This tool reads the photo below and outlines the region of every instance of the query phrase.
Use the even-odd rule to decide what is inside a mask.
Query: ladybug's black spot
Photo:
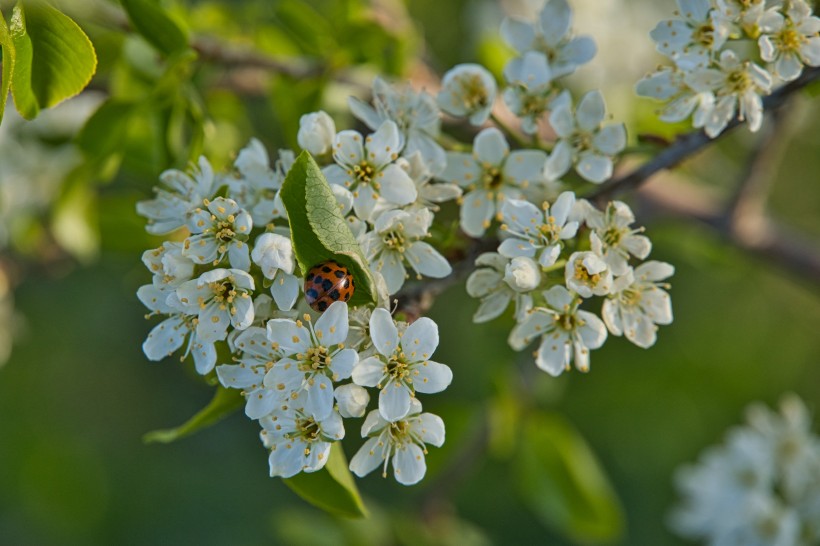
[[[328,279],[324,279],[322,282],[322,287],[325,291],[329,291],[333,286],[333,282],[332,281]]]
[[[335,289],[329,293],[329,297],[335,301],[339,300],[340,298],[340,294],[338,290]]]
[[[341,283],[340,287],[343,288],[348,288],[350,284],[350,280],[349,278],[345,278]]]
[[[321,312],[323,312],[327,309],[328,305],[326,301],[322,300],[317,303],[318,310]]]
[[[346,293],[344,297],[344,301],[348,301],[350,299],[351,295],[351,293],[349,292],[347,293]]]
[[[325,280],[324,279],[321,275],[317,275],[314,279],[313,283],[314,282],[316,284],[323,284],[321,283]]]
[[[315,289],[311,288],[306,291],[306,295],[307,299],[311,301],[315,301],[319,296],[318,292]]]
[[[343,270],[339,269],[334,272],[334,275],[338,278],[343,278],[346,276],[346,272]]]
[[[315,276],[316,275],[312,272],[309,272],[307,276],[306,277],[306,282],[309,282],[313,280]]]
[[[322,271],[326,273],[330,273],[332,270],[333,269],[329,266],[323,266],[322,269]]]

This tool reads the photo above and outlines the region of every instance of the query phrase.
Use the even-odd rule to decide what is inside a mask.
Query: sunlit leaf
[[[43,2],[31,2],[26,4],[18,3],[13,12],[10,29],[16,57],[13,66],[11,87],[16,107],[23,117],[30,119],[36,116],[40,109],[51,107],[77,94],[85,88],[96,70],[97,58],[90,40],[78,25],[67,16]]]
[[[208,405],[180,426],[174,428],[157,430],[146,433],[143,437],[144,443],[169,443],[194,433],[202,429],[213,425],[243,406],[244,400],[239,390],[233,389],[227,389],[220,386],[216,391],[213,398]]]
[[[522,445],[515,466],[517,473],[517,488],[528,507],[547,525],[556,529],[577,542],[610,542],[618,538],[623,531],[624,524],[622,510],[616,495],[596,457],[579,433],[564,418],[553,414],[539,413],[530,416],[524,426]]]
[[[368,514],[348,467],[348,463],[340,443],[336,442],[332,446],[328,461],[324,469],[310,473],[301,473],[291,478],[283,480],[286,485],[306,501],[323,510],[336,515],[355,518],[366,517]]]
[[[358,244],[341,214],[338,204],[322,172],[310,154],[306,151],[301,153],[287,175],[281,191],[282,199],[288,214],[294,250],[300,269],[304,272],[316,264],[333,259],[348,267],[354,276],[356,289],[350,303],[354,305],[375,302],[377,298],[375,284],[367,263]]]
[[[13,70],[16,56],[14,46],[4,17],[0,14],[0,46],[2,49],[2,79],[0,82],[0,122],[4,115],[8,95],[10,91]]]

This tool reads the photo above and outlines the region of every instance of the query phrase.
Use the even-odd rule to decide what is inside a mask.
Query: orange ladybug
[[[329,260],[314,266],[309,270],[305,278],[304,289],[307,302],[315,311],[324,312],[334,301],[342,301],[347,302],[352,296],[355,290],[355,283],[353,277],[348,268],[335,261]]]

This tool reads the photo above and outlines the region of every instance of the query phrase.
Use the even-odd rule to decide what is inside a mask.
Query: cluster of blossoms
[[[336,134],[326,113],[304,116],[299,144],[319,155],[332,151],[335,163],[324,168],[338,202],[366,251],[382,290],[382,306],[366,305],[349,308],[347,301],[334,301],[320,316],[308,307],[296,266],[290,230],[280,192],[295,155],[283,150],[272,168],[263,145],[254,140],[238,154],[231,173],[216,175],[204,157],[190,174],[173,169],[163,173],[154,199],[138,203],[138,212],[148,218],[148,233],[175,236],[143,255],[143,261],[153,275],[153,282],[138,289],[138,296],[152,314],[165,317],[149,334],[142,348],[151,360],[160,360],[182,348],[183,359],[190,354],[200,375],[215,374],[223,387],[240,389],[246,400],[245,414],[260,423],[262,443],[269,449],[270,475],[286,477],[322,469],[329,459],[331,445],[345,436],[344,419],[365,417],[360,434],[367,439],[349,466],[359,477],[392,463],[394,476],[401,484],[414,484],[424,477],[426,445],[442,446],[445,426],[439,417],[423,411],[416,393],[437,393],[447,388],[453,377],[449,367],[431,360],[439,341],[437,324],[425,317],[410,324],[395,321],[385,307],[387,298],[403,285],[408,267],[421,274],[441,277],[450,273],[449,263],[425,241],[433,214],[428,205],[443,194],[419,168],[418,158],[399,156],[408,139],[390,119],[366,138],[350,130]],[[369,412],[370,388],[379,389],[377,408]]]
[[[545,202],[541,208],[523,200],[510,200],[501,208],[503,239],[496,252],[482,254],[476,261],[477,268],[468,279],[467,288],[470,295],[480,299],[481,303],[474,316],[474,322],[485,322],[502,314],[513,301],[516,324],[509,337],[509,345],[516,350],[522,350],[537,338],[541,340],[535,356],[538,367],[556,377],[569,368],[572,362],[580,371],[589,371],[589,351],[600,347],[607,339],[607,330],[614,335],[623,335],[634,344],[646,348],[656,343],[657,324],[672,323],[671,302],[663,281],[674,273],[673,266],[663,262],[647,261],[633,267],[630,262],[647,258],[652,245],[640,228],[633,228],[634,216],[625,202],[613,201],[602,212],[569,191],[561,193],[552,205]],[[580,307],[596,296],[603,298],[602,318]]]
[[[445,278],[453,272],[449,261],[432,245],[431,227],[441,204],[452,200],[460,205],[460,226],[469,237],[482,237],[495,226],[503,240],[496,253],[482,255],[468,283],[468,293],[483,300],[476,321],[494,319],[515,299],[517,324],[509,342],[520,350],[537,335],[543,336],[536,363],[555,376],[573,361],[582,371],[588,369],[588,351],[602,345],[608,330],[646,348],[654,343],[656,326],[673,320],[664,281],[673,268],[660,262],[632,263],[646,258],[651,247],[625,203],[612,202],[603,213],[575,197],[561,178],[572,169],[584,180],[598,184],[612,176],[614,157],[626,146],[624,124],[604,124],[605,106],[600,91],[589,92],[577,103],[557,82],[594,56],[594,42],[571,34],[571,12],[566,0],[548,0],[537,24],[506,20],[501,33],[521,53],[506,66],[504,98],[526,132],[536,133],[539,120],[550,121],[555,137],[548,150],[534,137],[532,149],[512,149],[500,127],[484,127],[476,134],[471,153],[444,149],[441,137],[442,111],[481,126],[489,121],[499,87],[490,73],[480,65],[460,65],[445,74],[438,97],[376,78],[370,103],[351,97],[349,109],[370,131],[338,130],[332,117],[322,110],[302,116],[296,141],[318,161],[339,207],[380,288],[380,305],[349,307],[345,300],[331,303],[320,316],[309,311],[300,275],[295,263],[292,236],[280,190],[295,160],[294,151],[282,150],[272,168],[265,148],[255,139],[239,153],[229,174],[217,175],[204,157],[192,172],[166,171],[153,199],[138,204],[138,212],[148,219],[148,233],[176,235],[142,258],[155,277],[137,293],[152,313],[166,318],[151,331],[143,349],[155,361],[183,348],[183,357],[190,354],[200,375],[215,373],[223,387],[242,389],[247,416],[261,423],[263,444],[270,449],[270,475],[287,477],[324,467],[332,444],[345,436],[344,419],[365,417],[360,434],[367,439],[349,466],[360,477],[392,461],[394,475],[401,484],[417,483],[425,473],[426,444],[440,446],[444,440],[444,422],[423,410],[416,395],[442,392],[453,380],[450,368],[431,359],[439,341],[436,323],[425,317],[409,324],[392,319],[387,304],[409,278]],[[579,306],[594,295],[604,297],[603,321]],[[377,407],[368,413],[370,387],[379,390]],[[230,364],[217,356],[231,353]]]
[[[673,61],[673,66],[665,66],[641,80],[637,86],[637,94],[667,101],[661,112],[661,120],[676,123],[692,116],[693,126],[704,130],[711,137],[718,136],[734,118],[748,121],[751,131],[757,131],[762,123],[762,98],[779,85],[797,78],[805,66],[820,67],[820,18],[813,16],[810,4],[805,0],[679,0],[676,18],[660,22],[651,34],[659,52]],[[746,41],[757,45],[744,48],[738,43]]]
[[[698,464],[680,469],[676,482],[684,501],[672,515],[671,524],[680,535],[703,540],[709,545],[740,544],[751,546],[808,546],[820,543],[820,437],[811,432],[811,421],[806,407],[798,397],[791,395],[782,399],[779,414],[761,405],[753,405],[747,411],[748,425],[731,429],[724,445],[709,448],[702,454]]]

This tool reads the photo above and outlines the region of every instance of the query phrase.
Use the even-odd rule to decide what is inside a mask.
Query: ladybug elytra
[[[321,263],[311,268],[305,277],[304,290],[307,302],[315,311],[324,312],[334,301],[342,301],[347,302],[353,295],[355,288],[353,277],[348,268],[335,261],[330,260]]]

